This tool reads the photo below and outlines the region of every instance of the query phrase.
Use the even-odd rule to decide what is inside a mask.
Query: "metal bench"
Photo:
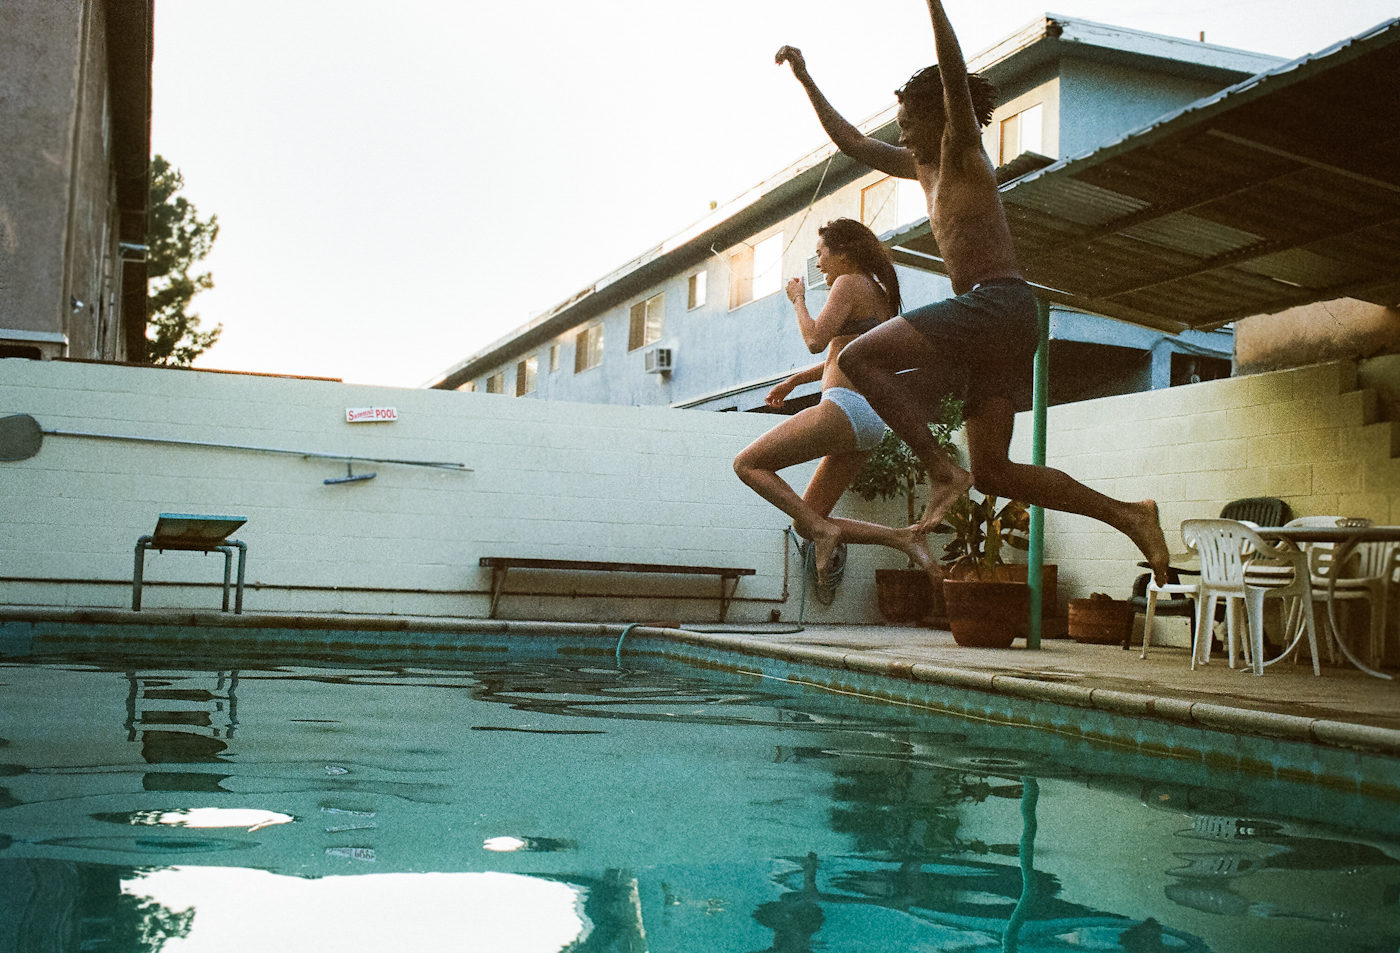
[[[242,612],[246,556],[246,544],[227,537],[246,523],[247,517],[162,513],[153,534],[140,537],[135,548],[132,609],[140,612],[144,570],[144,557],[147,549],[222,552],[225,557],[222,610],[228,613],[232,549],[239,549],[235,609],[235,615]]]
[[[512,569],[652,573],[683,575],[712,575],[720,577],[720,622],[724,621],[739,578],[755,574],[755,569],[622,562],[506,557],[480,557],[479,566],[492,569],[491,597],[489,618],[494,618],[508,571]]]

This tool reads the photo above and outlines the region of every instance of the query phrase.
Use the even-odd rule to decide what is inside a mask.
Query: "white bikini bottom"
[[[873,450],[880,443],[886,429],[886,425],[863,396],[854,390],[838,387],[830,387],[822,392],[821,401],[830,401],[838,406],[847,417],[854,431],[857,449],[861,451]]]

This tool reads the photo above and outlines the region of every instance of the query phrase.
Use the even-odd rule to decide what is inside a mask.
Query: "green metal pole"
[[[1046,446],[1048,377],[1049,303],[1043,299],[1036,299],[1039,322],[1039,344],[1035,357],[1033,383],[1033,411],[1032,463],[1038,467],[1046,464]],[[1030,510],[1030,546],[1028,556],[1028,581],[1031,590],[1030,611],[1027,640],[1027,649],[1040,649],[1043,613],[1044,511],[1042,506],[1032,506]]]

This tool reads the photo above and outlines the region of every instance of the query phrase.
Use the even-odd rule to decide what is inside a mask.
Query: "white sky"
[[[784,42],[800,46],[819,85],[847,118],[858,122],[892,103],[894,86],[935,57],[926,9],[918,0],[716,0],[704,5],[661,0],[608,0],[591,4],[538,0],[162,0],[156,6],[153,147],[186,175],[186,195],[204,215],[217,213],[222,233],[205,263],[217,286],[194,300],[205,327],[223,323],[223,337],[198,366],[336,377],[359,383],[415,387],[682,229],[826,141],[800,87],[771,57]],[[968,57],[1048,12],[1169,35],[1291,58],[1313,52],[1400,14],[1400,0],[1062,0],[1048,10],[1032,0],[944,0]]]
[[[485,873],[366,874],[305,879],[238,867],[175,867],[158,869],[123,884],[126,893],[153,898],[174,912],[196,909],[188,937],[167,939],[164,953],[302,953],[320,950],[353,953],[411,950],[415,953],[458,953],[486,949],[495,953],[558,953],[589,928],[578,915],[582,899],[577,888],[562,883],[515,874]]]

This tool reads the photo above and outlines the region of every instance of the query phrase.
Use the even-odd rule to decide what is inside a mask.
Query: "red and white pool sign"
[[[346,408],[346,423],[391,422],[398,419],[396,408],[392,407],[366,407],[362,408]]]

